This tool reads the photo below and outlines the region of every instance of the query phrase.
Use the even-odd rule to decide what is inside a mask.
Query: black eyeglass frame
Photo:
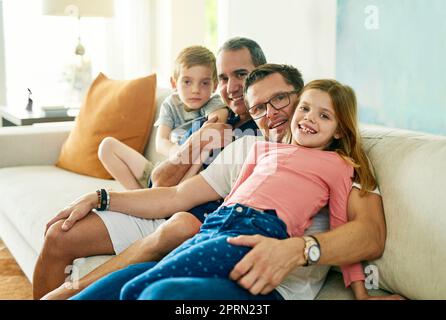
[[[248,111],[254,121],[262,118],[267,114],[267,106],[268,104],[276,110],[280,110],[289,106],[291,102],[291,97],[289,97],[293,94],[299,94],[300,92],[301,91],[294,90],[292,91],[286,92],[282,92],[275,95],[267,101],[263,103],[258,104],[248,108]],[[285,94],[288,99],[288,100],[287,104],[279,108],[276,107],[271,101],[278,97],[279,95],[283,95]],[[260,106],[262,105],[266,106],[265,107],[265,111],[263,112],[265,113],[260,116],[254,117],[251,112],[252,109]]]

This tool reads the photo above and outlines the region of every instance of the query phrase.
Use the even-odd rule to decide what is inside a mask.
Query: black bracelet
[[[107,204],[108,193],[107,192],[105,189],[100,189],[101,196],[100,203],[100,207],[96,209],[99,211],[105,211],[107,208],[108,207]]]

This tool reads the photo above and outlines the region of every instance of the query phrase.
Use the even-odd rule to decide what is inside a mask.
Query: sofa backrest
[[[156,133],[157,129],[155,126],[151,131],[151,133],[146,146],[145,152],[144,156],[155,164],[160,162],[166,158],[164,156],[156,152],[155,143]],[[172,92],[172,89],[164,88],[157,88],[156,97],[156,115],[155,113],[154,122],[159,117],[160,107],[165,98]]]
[[[384,253],[381,258],[372,263],[378,268],[380,287],[390,291],[399,293],[411,299],[446,299],[446,275],[443,268],[446,263],[446,211],[445,207],[446,193],[446,137],[435,136],[416,132],[378,127],[362,126],[361,132],[367,154],[373,165],[383,200],[387,229],[387,239]]]

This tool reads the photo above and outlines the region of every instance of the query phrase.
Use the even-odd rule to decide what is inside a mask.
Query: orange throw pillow
[[[75,125],[64,144],[56,166],[80,174],[107,179],[112,178],[103,166],[98,157],[98,146],[105,137],[111,136],[126,144],[142,154],[151,130],[155,114],[156,74],[133,80],[120,81],[107,78],[104,74],[100,73],[91,86],[75,121]]]

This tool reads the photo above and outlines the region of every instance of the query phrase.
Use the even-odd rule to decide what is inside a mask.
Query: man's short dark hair
[[[258,43],[253,40],[247,38],[241,37],[235,37],[226,41],[221,47],[218,52],[219,53],[222,51],[231,51],[240,50],[244,48],[249,50],[252,62],[255,67],[266,64],[266,58],[263,51]]]
[[[245,80],[244,93],[245,94],[250,86],[259,81],[274,73],[278,73],[282,76],[286,83],[292,85],[296,91],[301,91],[304,85],[301,73],[294,67],[290,65],[278,64],[265,64],[255,68],[247,77]]]

